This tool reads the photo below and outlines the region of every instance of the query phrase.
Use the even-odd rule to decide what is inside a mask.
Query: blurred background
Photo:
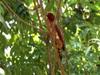
[[[69,56],[64,58],[68,60],[67,61],[68,65],[65,65],[68,72],[68,75],[100,75],[100,25],[100,1],[98,0],[0,0],[0,75],[48,75],[49,68],[48,67],[48,58],[47,47],[48,39],[46,38],[46,34],[47,30],[46,27],[45,18],[46,12],[50,11],[54,13],[57,17],[59,24],[64,32],[66,50],[68,55]],[[55,75],[60,75],[58,70]],[[50,47],[52,45],[48,44],[49,48]]]

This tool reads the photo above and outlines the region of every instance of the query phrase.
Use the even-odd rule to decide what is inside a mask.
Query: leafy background
[[[43,18],[43,13],[40,6],[38,4],[37,8],[34,4],[37,0],[4,0],[0,0],[0,67],[4,69],[6,75],[47,75],[48,73],[47,62],[48,62],[46,45],[45,44],[46,40],[45,37],[46,27],[45,22]],[[63,29],[64,33],[65,39],[68,55],[68,61],[67,59],[68,64],[68,68],[69,74],[67,75],[100,75],[100,26],[100,1],[98,0],[61,0],[61,9],[62,9],[60,17],[60,24]],[[45,11],[50,11],[56,14],[57,4],[57,0],[42,0],[43,1],[43,5],[45,9]],[[37,13],[37,9],[41,16],[40,21],[41,19],[41,24],[39,21]],[[42,1],[40,0],[38,0],[38,1]],[[43,30],[42,31],[42,32],[39,31]]]

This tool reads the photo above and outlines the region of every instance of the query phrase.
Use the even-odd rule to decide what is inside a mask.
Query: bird
[[[58,53],[61,60],[62,58],[62,52],[61,54],[62,50],[65,50],[64,37],[63,31],[61,29],[58,25],[56,19],[55,15],[52,13],[51,12],[47,13],[46,17],[47,15],[47,20],[48,22],[47,27],[49,34],[50,37],[52,41],[52,44],[53,42],[55,47],[58,51]]]

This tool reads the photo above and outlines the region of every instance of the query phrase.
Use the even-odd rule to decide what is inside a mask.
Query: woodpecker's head
[[[52,14],[54,13],[47,13],[47,15],[46,15],[49,21],[53,22],[55,18],[56,17]]]

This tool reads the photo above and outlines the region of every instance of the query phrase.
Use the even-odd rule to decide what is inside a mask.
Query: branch
[[[41,28],[40,33],[43,29],[42,28],[42,26],[39,14],[38,7],[36,5],[36,1],[33,0],[34,4],[36,8],[36,12],[37,14],[40,26],[40,30]]]
[[[51,75],[55,75],[55,64],[52,63],[51,54],[51,49],[49,47],[50,43],[45,45],[47,45],[48,60],[48,63],[50,68],[49,69],[49,74]],[[46,15],[44,14],[46,14],[44,9],[43,6],[43,1],[41,0],[39,0],[38,4],[39,4],[42,12],[41,13],[42,16],[45,21],[46,25],[48,24],[46,19]],[[40,5],[39,3],[40,1]],[[48,34],[47,35],[48,37]]]
[[[39,0],[38,4],[39,4],[42,12],[41,13],[42,16],[46,23],[46,15],[44,14],[46,14],[44,9],[43,6],[43,1],[41,0]],[[39,3],[40,1],[40,5]]]

